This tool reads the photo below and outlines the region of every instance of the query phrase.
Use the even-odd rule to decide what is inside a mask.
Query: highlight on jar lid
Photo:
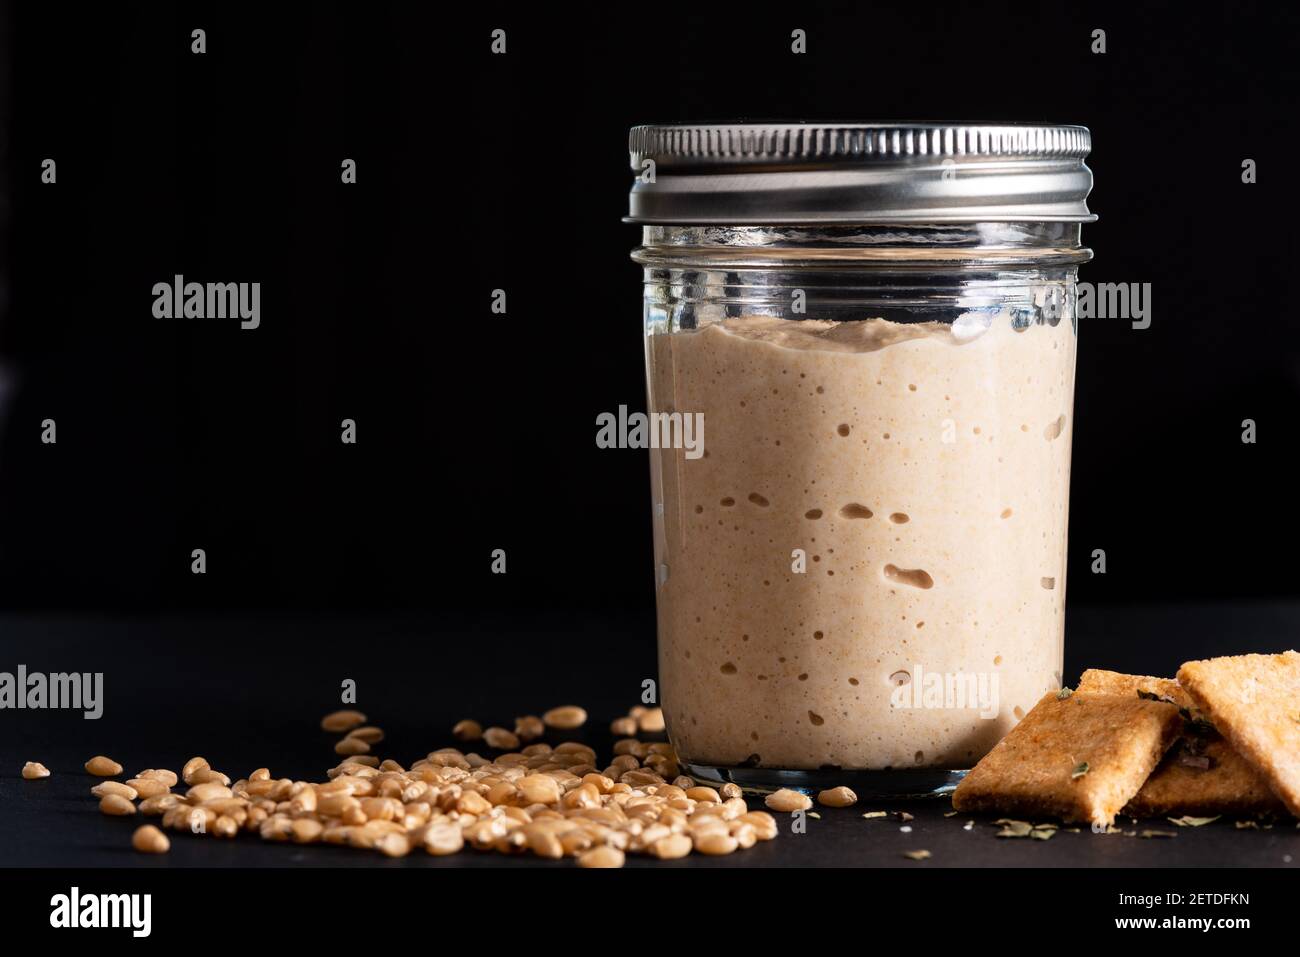
[[[630,130],[629,149],[634,178],[626,222],[648,225],[757,225],[1015,222],[1094,222],[1086,203],[1093,177],[1084,160],[1091,148],[1091,135],[1086,126],[1014,123],[775,123],[687,124],[637,126]]]

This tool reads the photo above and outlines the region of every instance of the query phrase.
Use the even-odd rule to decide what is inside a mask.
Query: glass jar
[[[1088,213],[1087,131],[1077,127],[741,127],[705,141],[698,127],[639,128],[633,132],[633,168],[653,158],[653,180],[637,179],[630,220],[643,224],[644,319],[650,413],[666,428],[688,416],[695,424],[695,447],[666,441],[651,452],[660,681],[668,731],[685,774],[758,788],[851,786],[862,796],[937,794],[950,789],[1043,695],[1061,686],[1068,498],[1076,329],[1076,267],[1091,256],[1079,237]],[[877,151],[824,146],[854,136]],[[1011,130],[1000,140],[963,131]]]

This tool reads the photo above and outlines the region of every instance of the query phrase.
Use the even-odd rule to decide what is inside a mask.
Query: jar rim
[[[984,222],[967,224],[848,225],[836,224],[812,227],[730,226],[643,226],[642,245],[632,252],[633,260],[643,265],[749,268],[917,268],[955,266],[975,268],[1079,264],[1092,260],[1092,250],[1081,245],[1079,224],[1024,222]]]

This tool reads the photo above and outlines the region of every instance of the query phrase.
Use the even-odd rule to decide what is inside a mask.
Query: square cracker
[[[1065,821],[1108,826],[1138,790],[1182,731],[1183,722],[1177,706],[1132,695],[1075,693],[1064,699],[1049,691],[1013,730],[966,775],[953,794],[953,808],[962,811],[991,811],[1058,816]],[[1087,772],[1074,778],[1075,770],[1086,762]]]
[[[1213,729],[1202,724],[1187,724],[1182,736],[1124,809],[1124,813],[1137,817],[1157,817],[1188,814],[1195,815],[1285,813],[1285,808],[1271,790],[1267,781]],[[1192,698],[1184,688],[1175,680],[1089,669],[1082,674],[1077,690],[1082,692],[1133,695],[1144,692],[1170,700],[1196,717],[1202,717]]]
[[[1187,662],[1180,668],[1177,679],[1233,748],[1268,782],[1271,789],[1293,815],[1300,816],[1300,653],[1290,651],[1273,655],[1246,655]]]
[[[1143,691],[1171,701],[1180,708],[1194,709],[1195,705],[1190,695],[1173,679],[1139,675],[1132,675],[1097,669],[1087,669],[1082,673],[1076,692],[1111,694],[1125,696],[1134,696]]]

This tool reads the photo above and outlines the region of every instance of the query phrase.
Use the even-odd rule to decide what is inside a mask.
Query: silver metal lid
[[[735,124],[638,126],[630,130],[629,149],[635,177],[626,222],[654,225],[722,225],[952,223],[995,221],[1095,222],[1086,204],[1093,176],[1084,162],[1092,144],[1089,130],[1083,126],[1018,124],[862,123],[739,123]]]

